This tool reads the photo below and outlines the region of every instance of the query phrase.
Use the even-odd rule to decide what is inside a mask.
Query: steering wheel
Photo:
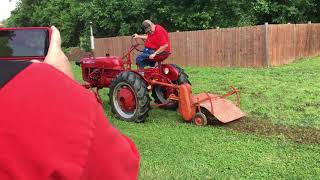
[[[131,45],[135,50],[139,52],[143,52],[144,46],[145,48],[144,43],[145,41],[144,40],[139,38],[135,38],[131,37]]]

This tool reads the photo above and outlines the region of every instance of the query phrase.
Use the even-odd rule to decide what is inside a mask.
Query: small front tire
[[[198,126],[203,126],[207,125],[207,117],[205,116],[206,115],[200,112],[197,112],[193,119],[193,123]]]

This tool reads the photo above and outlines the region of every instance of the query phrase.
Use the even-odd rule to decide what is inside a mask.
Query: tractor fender
[[[126,70],[126,72],[132,72],[136,74],[142,78],[140,79],[143,79],[147,85],[148,83],[148,79],[147,79],[141,74],[137,71],[133,70]],[[121,73],[122,73],[122,72],[121,71]]]
[[[165,64],[161,64],[161,66],[162,74],[166,77],[172,81],[177,81],[179,77],[180,71],[179,73],[179,69],[175,67],[177,65]],[[169,70],[167,75],[165,72],[165,69],[168,69]]]

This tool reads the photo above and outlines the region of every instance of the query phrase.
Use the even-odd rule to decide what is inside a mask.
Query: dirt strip
[[[250,117],[245,117],[227,124],[218,123],[215,119],[213,122],[212,120],[210,124],[214,126],[221,126],[235,131],[266,136],[284,136],[284,137],[297,143],[312,144],[320,144],[320,129],[304,127],[292,127],[279,124],[275,124],[273,123],[269,120],[261,120]]]

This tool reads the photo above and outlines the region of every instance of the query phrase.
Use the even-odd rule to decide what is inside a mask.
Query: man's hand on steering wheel
[[[139,35],[138,34],[134,34],[131,36],[135,39],[139,38]]]
[[[154,59],[154,57],[158,54],[154,53],[150,55],[149,58],[150,59]]]
[[[143,52],[144,47],[144,43],[143,39],[140,38],[138,34],[134,34],[133,36],[132,34],[131,41],[131,47],[132,47],[139,52]]]

